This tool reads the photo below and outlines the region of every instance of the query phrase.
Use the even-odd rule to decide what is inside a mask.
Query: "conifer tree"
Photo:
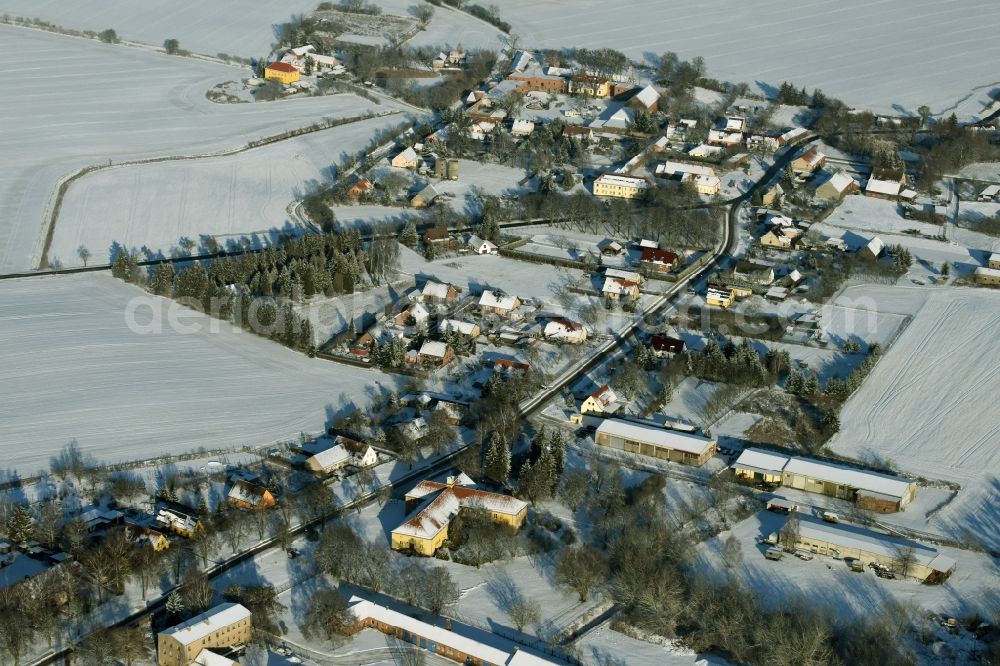
[[[510,475],[511,461],[510,451],[507,445],[498,433],[494,433],[491,437],[484,470],[485,475],[492,480],[501,485],[506,484]]]
[[[31,540],[34,534],[34,528],[31,516],[27,508],[22,505],[18,505],[8,520],[7,527],[7,535],[10,540],[17,544],[25,543]]]

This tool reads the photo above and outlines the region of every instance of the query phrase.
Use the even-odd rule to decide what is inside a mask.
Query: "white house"
[[[469,240],[468,243],[469,248],[476,254],[482,255],[497,254],[497,246],[493,243],[487,240],[481,238],[476,235],[472,235]]]
[[[545,338],[573,344],[579,344],[585,342],[587,338],[587,332],[583,324],[564,318],[557,318],[548,321],[543,331],[543,334]]]
[[[514,119],[512,126],[511,133],[513,136],[522,137],[530,135],[534,130],[535,126],[535,122],[525,119]]]
[[[491,312],[498,315],[507,315],[522,304],[520,299],[516,296],[497,291],[487,289],[482,294],[478,304],[484,313]]]
[[[441,321],[439,325],[439,330],[442,335],[453,333],[470,338],[475,338],[479,336],[481,332],[480,328],[477,323],[456,319],[446,318]]]

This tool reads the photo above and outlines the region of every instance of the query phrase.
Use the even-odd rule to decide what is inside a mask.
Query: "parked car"
[[[765,552],[765,558],[769,560],[778,561],[782,559],[783,555],[783,551],[779,548],[773,547],[769,547]]]

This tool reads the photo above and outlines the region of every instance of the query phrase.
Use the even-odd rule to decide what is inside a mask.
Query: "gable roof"
[[[679,431],[667,429],[657,424],[636,422],[619,419],[605,419],[597,429],[597,434],[606,434],[632,440],[652,443],[659,446],[700,456],[709,451],[714,441],[707,438]]]
[[[429,356],[437,358],[444,358],[448,350],[448,346],[446,343],[439,341],[432,341],[428,340],[422,344],[418,353],[424,356]]]
[[[631,292],[639,286],[637,282],[611,277],[605,277],[605,281],[602,289],[602,293],[622,294],[622,293]]]
[[[527,503],[513,497],[469,487],[455,486],[427,480],[419,482],[407,495],[408,498],[422,498],[437,495],[431,501],[392,532],[420,538],[429,539],[441,532],[462,508],[474,508],[509,515],[516,515],[527,507]]]
[[[871,239],[866,245],[865,248],[875,256],[878,257],[885,249],[885,243],[877,236]]]
[[[647,248],[642,249],[641,261],[654,263],[675,264],[679,259],[678,255],[669,251],[656,248]]]
[[[290,64],[285,62],[278,61],[272,63],[268,65],[266,69],[288,73],[295,72],[299,71],[295,67]]]
[[[647,107],[657,103],[660,97],[660,93],[651,85],[647,85],[636,93],[632,98]]]
[[[511,295],[487,289],[483,292],[479,301],[479,306],[496,308],[506,310],[510,310],[515,307],[518,300],[516,296]]]
[[[442,333],[455,332],[469,336],[473,335],[478,325],[472,322],[457,319],[447,318],[442,320],[439,325],[439,329]]]
[[[183,645],[189,645],[222,628],[251,617],[251,613],[246,607],[236,603],[224,603],[186,621],[161,632],[172,637]]]
[[[247,502],[252,505],[256,505],[262,502],[264,495],[268,491],[264,488],[241,479],[234,482],[233,485],[228,493],[227,497],[239,501]]]
[[[417,154],[413,147],[408,147],[399,153],[394,159],[400,159],[408,161],[412,161],[417,159]]]
[[[611,387],[605,383],[589,395],[598,402],[605,406],[617,401],[618,397]]]
[[[346,462],[350,459],[350,453],[341,443],[318,452],[308,459],[313,460],[316,464],[325,469]]]
[[[855,181],[852,177],[842,170],[840,170],[833,174],[823,183],[819,186],[827,185],[831,186],[836,192],[842,193],[848,189]]]
[[[651,348],[655,351],[668,351],[674,353],[678,353],[683,351],[685,344],[683,340],[667,336],[659,335],[652,335],[650,342]]]

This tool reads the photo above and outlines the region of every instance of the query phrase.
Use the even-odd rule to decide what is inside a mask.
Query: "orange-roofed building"
[[[292,65],[281,61],[272,63],[265,68],[263,77],[267,80],[274,80],[284,85],[289,85],[299,80],[300,74],[298,70]]]

